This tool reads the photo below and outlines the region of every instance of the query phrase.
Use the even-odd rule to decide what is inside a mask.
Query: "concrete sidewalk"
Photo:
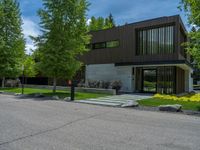
[[[135,94],[126,94],[110,96],[97,98],[95,99],[91,99],[81,100],[77,102],[83,103],[92,104],[108,106],[119,107],[123,105],[124,104],[128,103],[129,101],[133,101],[135,102],[139,100],[151,98],[153,96],[149,94],[133,93]]]

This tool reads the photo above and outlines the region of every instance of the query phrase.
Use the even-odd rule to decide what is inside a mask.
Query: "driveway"
[[[200,119],[199,117],[177,114],[143,111],[128,109],[106,107],[77,103],[64,102],[48,100],[44,101],[33,99],[19,99],[13,96],[0,95],[0,150],[134,150],[200,150]]]

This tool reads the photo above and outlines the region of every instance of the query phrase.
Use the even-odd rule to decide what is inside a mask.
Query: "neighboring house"
[[[193,70],[190,63],[190,56],[186,54],[184,48],[180,45],[187,40],[186,34],[187,32],[179,15],[176,16],[164,17],[143,21],[112,28],[112,29],[103,30],[92,32],[91,51],[84,55],[81,59],[86,65],[86,82],[89,80],[100,80],[107,81],[120,80],[122,83],[121,91],[128,92],[138,92],[169,93],[167,94],[176,93],[188,92],[193,90],[193,81],[192,76]]]

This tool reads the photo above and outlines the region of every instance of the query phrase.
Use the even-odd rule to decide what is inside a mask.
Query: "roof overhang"
[[[177,60],[175,61],[159,61],[143,62],[129,62],[123,63],[125,62],[119,63],[115,63],[115,66],[131,66],[135,67],[154,66],[178,66],[184,69],[185,70],[192,69],[193,71],[193,67],[192,64],[191,64],[186,60]]]

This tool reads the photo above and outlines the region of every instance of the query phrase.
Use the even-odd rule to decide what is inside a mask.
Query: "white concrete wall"
[[[193,70],[189,68],[188,70],[184,70],[185,72],[185,90],[186,92],[190,92],[193,91],[193,80],[192,76]]]
[[[119,80],[122,82],[122,86],[121,91],[128,92],[133,92],[134,88],[133,84],[132,69],[134,67],[128,66],[117,66],[117,67],[113,64],[96,64],[94,65],[87,65],[86,68],[86,82],[89,80],[97,80],[110,81]]]

